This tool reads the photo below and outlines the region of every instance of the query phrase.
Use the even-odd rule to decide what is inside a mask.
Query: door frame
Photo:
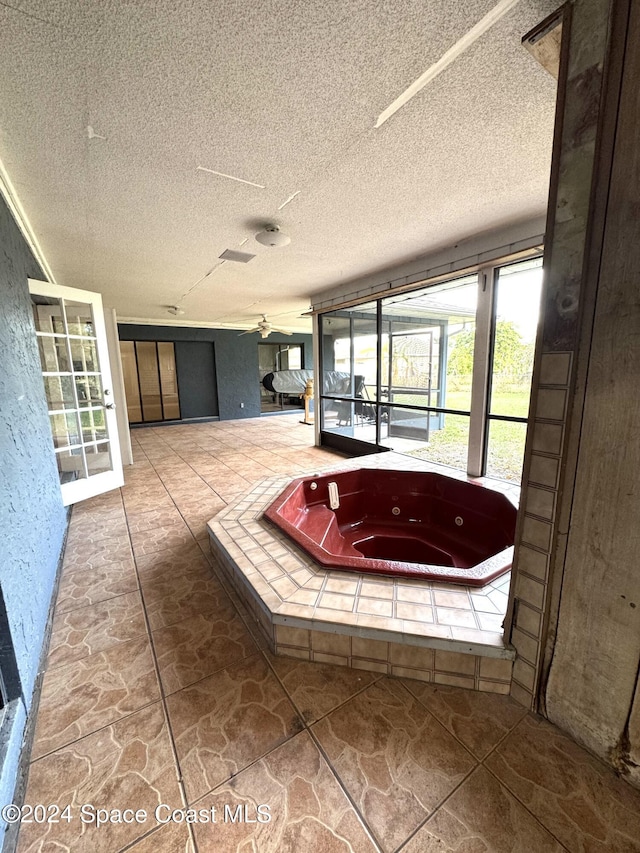
[[[120,487],[124,484],[124,478],[112,379],[111,366],[102,296],[96,292],[67,287],[47,282],[29,279],[28,284],[30,294],[87,303],[92,306],[95,336],[95,343],[98,359],[104,397],[100,408],[104,409],[106,429],[111,457],[111,469],[60,485],[63,503],[66,506]],[[66,340],[70,337],[67,331]]]

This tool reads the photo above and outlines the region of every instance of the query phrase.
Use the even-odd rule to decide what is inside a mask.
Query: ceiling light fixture
[[[278,225],[272,224],[267,224],[262,231],[255,235],[255,240],[263,245],[271,247],[282,247],[287,245],[291,242],[291,238],[287,235],[281,232]]]
[[[416,80],[388,107],[379,115],[375,124],[375,128],[379,128],[383,124],[419,92],[432,80],[448,67],[456,58],[464,52],[517,4],[520,0],[500,0],[485,16],[466,33],[435,63]]]

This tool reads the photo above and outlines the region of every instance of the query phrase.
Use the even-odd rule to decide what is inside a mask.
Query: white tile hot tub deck
[[[490,692],[509,693],[513,653],[503,642],[502,624],[507,605],[510,576],[505,574],[483,588],[361,574],[325,569],[261,516],[264,510],[292,478],[288,476],[267,477],[230,504],[208,523],[212,551],[233,586],[250,610],[275,654]],[[390,452],[338,462],[312,469],[310,473],[362,467],[381,469],[435,471],[466,479],[462,474],[400,454]],[[490,487],[507,494],[516,503],[519,489],[512,485],[486,480]]]

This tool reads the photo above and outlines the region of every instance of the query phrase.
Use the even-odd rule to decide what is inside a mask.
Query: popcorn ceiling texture
[[[5,82],[0,112],[0,154],[19,192],[56,277],[66,285],[99,290],[121,318],[167,319],[166,310],[215,265],[226,248],[257,252],[250,265],[226,263],[184,300],[182,322],[215,321],[249,328],[264,309],[298,331],[309,331],[309,322],[297,316],[308,307],[309,294],[452,244],[477,233],[543,215],[546,206],[556,84],[520,44],[521,36],[556,8],[558,0],[523,0],[383,127],[374,129],[377,116],[493,7],[497,0],[397,0],[372,7],[368,0],[329,0],[320,4],[272,0],[251,4],[237,0],[187,3],[23,0],[0,6],[0,75]],[[261,247],[252,238],[272,216],[293,240],[283,251]],[[200,165],[267,186],[264,190],[195,170]],[[278,207],[297,190],[300,194],[279,212]],[[88,138],[86,126],[107,139]]]

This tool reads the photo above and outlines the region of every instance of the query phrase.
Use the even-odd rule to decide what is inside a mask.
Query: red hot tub
[[[367,573],[446,581],[476,586],[484,585],[511,568],[517,509],[505,495],[478,484],[455,479],[437,473],[362,469],[294,480],[266,510],[265,516],[289,536],[318,563],[326,567]]]

